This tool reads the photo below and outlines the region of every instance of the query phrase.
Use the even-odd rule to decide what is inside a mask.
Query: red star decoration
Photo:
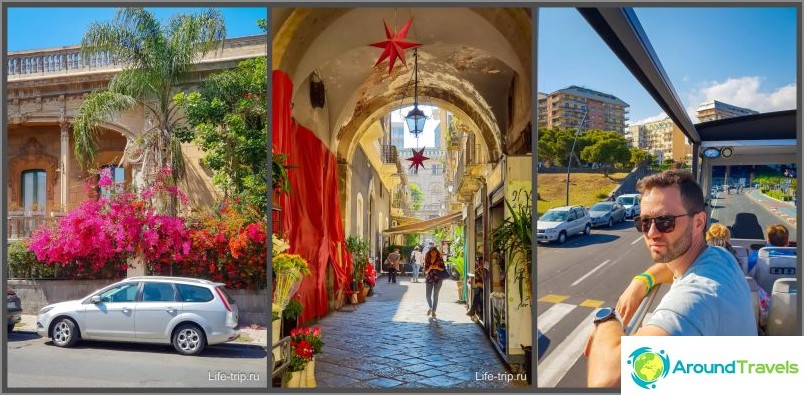
[[[423,45],[419,43],[403,41],[405,39],[413,20],[412,17],[407,24],[402,29],[395,33],[392,32],[385,21],[383,20],[387,40],[385,41],[369,44],[371,46],[384,49],[380,57],[374,66],[377,66],[387,58],[389,59],[389,75],[392,71],[396,60],[398,57],[405,64],[404,50],[420,46]]]
[[[425,147],[423,147],[420,151],[412,150],[413,154],[412,158],[408,158],[407,160],[412,162],[408,169],[415,167],[416,175],[418,172],[418,168],[420,167],[424,168],[423,162],[431,158],[424,156]]]

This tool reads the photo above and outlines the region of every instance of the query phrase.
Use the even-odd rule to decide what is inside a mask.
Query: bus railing
[[[640,327],[647,314],[650,310],[658,294],[662,284],[656,284],[648,293],[641,303],[634,315],[629,322],[625,329],[625,334],[629,336],[633,335]]]

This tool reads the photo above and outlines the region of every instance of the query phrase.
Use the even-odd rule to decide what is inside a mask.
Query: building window
[[[363,218],[364,207],[362,194],[358,193],[356,203],[356,216],[357,214],[356,222],[357,220],[356,227],[356,232],[358,237],[365,238],[363,232]]]
[[[35,212],[44,212],[46,208],[46,171],[39,169],[23,171],[21,177],[21,197],[23,209],[26,213]]]
[[[101,167],[101,174],[108,171],[111,178],[112,184],[107,186],[98,185],[97,192],[99,197],[111,198],[111,191],[121,192],[123,190],[125,183],[125,171],[123,167],[111,165],[106,165]]]

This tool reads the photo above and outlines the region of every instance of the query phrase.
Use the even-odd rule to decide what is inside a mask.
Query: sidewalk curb
[[[797,219],[781,212],[777,207],[768,204],[760,199],[757,199],[754,195],[754,193],[749,193],[748,196],[754,201],[758,203],[764,207],[768,210],[773,214],[794,226],[797,224]],[[763,194],[760,192],[752,191],[760,194],[765,198],[773,200],[782,203],[786,203],[779,200]]]

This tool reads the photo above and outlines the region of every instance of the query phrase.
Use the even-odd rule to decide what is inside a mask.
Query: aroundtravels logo
[[[670,369],[670,365],[669,358],[664,350],[660,350],[657,354],[649,347],[641,347],[629,355],[627,363],[632,366],[631,373],[631,377],[634,382],[641,387],[647,389],[656,388],[655,382],[662,378],[666,377]]]

